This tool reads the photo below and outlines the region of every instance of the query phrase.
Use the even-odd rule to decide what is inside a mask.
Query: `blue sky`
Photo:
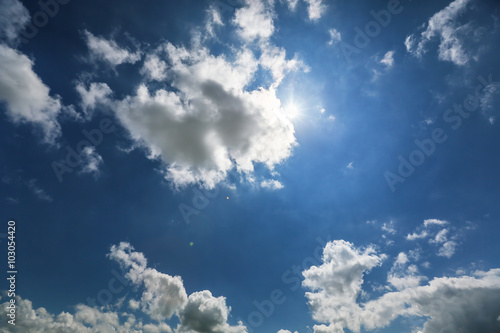
[[[473,0],[421,1],[232,0],[134,1],[0,0],[0,172],[1,249],[7,254],[7,221],[16,220],[17,308],[16,326],[7,323],[6,308],[10,298],[3,292],[0,332],[224,332],[329,333],[348,332],[500,332],[500,270],[498,237],[500,233],[499,119],[500,99],[500,7],[498,2]]]

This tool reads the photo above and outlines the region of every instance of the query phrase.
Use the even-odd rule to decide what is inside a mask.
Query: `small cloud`
[[[422,239],[427,237],[430,235],[425,230],[420,233],[417,233],[415,232],[411,234],[408,234],[406,237],[407,240],[411,240]]]
[[[333,121],[331,122],[335,121],[336,117],[335,119],[335,116],[331,115],[329,115],[327,119],[329,121]]]
[[[396,230],[394,226],[394,222],[392,220],[387,223],[384,223],[381,229],[385,232],[393,235],[396,234]]]
[[[321,108],[320,111],[321,115],[322,114],[327,110],[325,108]]]
[[[449,222],[444,220],[432,219],[426,219],[428,220],[424,220],[424,227],[427,227],[431,225],[436,225],[443,226],[449,224]]]
[[[326,11],[327,7],[324,3],[323,5],[323,0],[305,0],[306,3],[308,3],[308,15],[310,20],[315,21],[316,21],[321,18],[325,11]]]
[[[447,258],[451,258],[454,254],[456,250],[457,245],[459,245],[455,242],[453,241],[449,241],[445,243],[444,243],[442,247],[440,248],[438,252],[438,256],[442,256]]]
[[[26,184],[31,191],[35,194],[37,198],[43,201],[53,202],[53,198],[43,189],[37,185],[37,183],[36,179],[31,179],[31,180],[26,183]]]
[[[284,188],[284,185],[279,182],[280,181],[274,180],[265,180],[260,183],[262,188],[273,190],[276,190]]]
[[[330,36],[330,40],[328,41],[328,45],[332,45],[337,43],[341,41],[342,40],[341,35],[341,33],[337,30],[333,28],[328,30]]]
[[[388,51],[384,56],[380,63],[384,65],[388,68],[391,68],[394,64],[394,51]]]
[[[489,121],[492,126],[495,122],[496,118],[493,116],[489,118]]]
[[[125,63],[129,63],[133,64],[141,59],[141,51],[132,52],[124,48],[122,48],[113,40],[108,40],[104,38],[96,36],[84,29],[84,36],[92,58],[106,62],[113,67]]]
[[[353,170],[354,169],[353,164],[353,162],[351,162],[345,167],[348,169]]]

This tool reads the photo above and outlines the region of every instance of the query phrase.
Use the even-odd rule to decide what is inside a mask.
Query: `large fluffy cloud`
[[[174,314],[179,317],[180,323],[175,331],[179,333],[194,333],[198,332],[211,333],[246,333],[246,329],[241,323],[236,326],[229,325],[227,321],[231,309],[227,305],[224,297],[214,297],[210,291],[206,290],[193,293],[188,297],[184,287],[182,279],[178,276],[172,276],[159,272],[155,269],[147,267],[147,260],[143,254],[135,251],[129,243],[122,243],[112,246],[108,257],[117,262],[127,271],[126,277],[130,279],[136,286],[145,288],[139,301],[131,300],[132,308],[136,309],[141,308],[144,313],[154,320],[161,321],[170,319]]]
[[[364,280],[362,276],[380,263],[385,255],[378,254],[372,249],[357,249],[353,244],[343,241],[335,241],[327,244],[324,250],[322,265],[313,267],[303,272],[305,279],[303,284],[313,291],[306,293],[315,320],[321,323],[313,328],[315,332],[333,333],[342,332],[347,328],[354,332],[359,332],[363,326],[367,331],[384,327],[400,316],[428,318],[422,329],[424,333],[445,332],[495,332],[500,330],[500,323],[497,319],[500,313],[500,269],[495,269],[485,272],[479,271],[470,276],[433,278],[425,287],[419,285],[422,278],[416,275],[416,271],[409,266],[409,276],[417,280],[407,280],[407,284],[398,284],[391,280],[396,270],[407,264],[408,258],[403,254],[398,255],[388,280],[398,287],[399,291],[387,292],[378,298],[362,303],[356,299],[363,291],[362,287]]]
[[[111,98],[111,89],[105,84],[92,83],[87,90],[82,83],[77,88],[82,97],[82,105],[87,109],[92,109],[99,103],[107,104],[133,139],[135,146],[146,148],[150,157],[160,159],[166,167],[166,178],[178,187],[196,183],[211,188],[225,179],[229,171],[236,170],[241,174],[248,175],[253,172],[255,164],[265,164],[270,170],[289,157],[296,143],[293,125],[285,113],[276,90],[288,72],[307,69],[297,57],[288,60],[285,50],[270,43],[267,39],[273,31],[273,22],[271,9],[261,1],[248,1],[245,6],[235,11],[234,22],[238,29],[240,48],[232,47],[228,54],[214,55],[198,38],[191,47],[177,46],[167,42],[147,56],[142,71],[146,81],[139,85],[134,93],[119,100]],[[271,77],[270,82],[259,82],[260,87],[255,87],[255,80],[260,68],[268,71]],[[164,84],[164,88],[147,85],[151,79]],[[250,47],[246,43],[258,38],[259,43]]]
[[[0,57],[2,60],[0,63],[0,101],[5,101],[7,114],[10,120],[17,124],[29,123],[36,126],[36,128],[41,130],[44,141],[48,143],[54,143],[61,131],[57,118],[61,110],[61,104],[58,97],[51,97],[49,89],[42,81],[33,70],[33,61],[23,54],[5,45],[0,45]]]
[[[16,325],[8,328],[0,328],[0,333],[14,332],[31,333],[47,332],[62,333],[94,333],[113,332],[126,333],[130,332],[145,333],[175,332],[180,333],[248,333],[246,329],[241,322],[234,326],[228,324],[228,319],[231,309],[226,303],[226,299],[222,296],[216,297],[208,290],[193,293],[188,296],[185,290],[182,279],[178,276],[170,276],[147,266],[147,260],[143,253],[135,251],[129,243],[123,242],[111,247],[108,258],[120,264],[127,277],[138,290],[142,290],[141,296],[138,300],[131,298],[126,303],[124,298],[116,304],[98,308],[80,304],[76,306],[73,314],[66,312],[55,315],[48,312],[43,308],[34,309],[31,301],[17,297],[16,302],[17,310]],[[178,317],[180,323],[173,331],[167,322],[174,315]],[[128,304],[130,311],[123,310],[123,304]],[[7,302],[0,305],[4,309],[8,304]],[[153,321],[154,323],[144,323]]]

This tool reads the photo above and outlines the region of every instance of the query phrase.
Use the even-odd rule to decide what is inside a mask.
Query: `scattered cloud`
[[[454,227],[449,227],[449,222],[444,220],[432,219],[426,219],[422,225],[418,227],[416,231],[406,236],[406,240],[415,241],[422,239],[429,238],[428,243],[438,247],[437,255],[442,257],[451,258],[455,253],[459,244],[459,239],[461,238],[462,230],[469,230],[469,224],[465,227],[458,230]]]
[[[260,183],[262,188],[273,190],[276,190],[284,188],[283,184],[276,180],[265,180]]]
[[[353,170],[354,168],[353,164],[354,162],[353,161],[349,163],[348,164],[346,167],[348,169]]]
[[[328,45],[333,45],[341,41],[342,40],[340,32],[333,28],[328,30],[330,36],[330,40],[328,41]]]
[[[315,21],[320,19],[326,11],[327,7],[323,2],[323,0],[303,0],[307,3],[308,7],[308,16],[310,20]]]
[[[426,278],[418,274],[418,269],[413,265],[407,265],[409,260],[405,253],[399,254],[388,276],[389,285],[398,289],[363,303],[357,303],[358,294],[363,293],[364,275],[384,261],[385,255],[379,254],[372,248],[360,249],[345,241],[335,241],[326,244],[323,255],[323,263],[319,266],[314,266],[303,272],[305,278],[303,285],[312,291],[306,293],[314,319],[321,324],[314,325],[314,333],[344,332],[344,328],[360,333],[362,326],[366,331],[386,327],[399,316],[424,319],[424,327],[414,327],[424,333],[438,332],[446,330],[473,332],[480,328],[486,332],[492,332],[500,329],[500,324],[497,320],[500,309],[500,269],[493,269],[487,272],[477,271],[471,276],[433,278],[427,285],[420,285]]]
[[[12,122],[16,124],[23,124],[27,123],[35,126],[35,129],[40,131],[44,142],[50,144],[55,144],[56,140],[61,135],[61,129],[57,118],[60,113],[62,108],[59,96],[51,97],[49,88],[43,82],[33,70],[34,62],[25,55],[5,45],[0,44],[0,57],[2,60],[0,63],[0,101],[6,101],[6,110],[7,115]]]
[[[381,229],[385,232],[393,235],[397,233],[396,228],[395,230],[395,225],[394,221],[390,220],[388,223],[384,222]]]
[[[439,49],[439,59],[445,61],[450,61],[457,65],[464,65],[475,57],[470,48],[465,46],[465,39],[471,40],[478,39],[479,30],[470,23],[465,24],[461,24],[459,19],[461,15],[467,11],[467,6],[472,0],[455,0],[442,10],[433,15],[429,20],[426,28],[419,36],[415,34],[410,35],[406,38],[405,43],[407,51],[416,56],[420,57],[427,52],[427,44],[435,38],[440,38]],[[475,38],[466,38],[471,36]]]
[[[133,64],[141,59],[141,51],[132,52],[124,48],[122,48],[113,40],[108,40],[102,37],[96,36],[84,29],[84,37],[92,59],[99,60],[107,63],[113,67],[113,68],[121,64],[125,63],[129,63]]]

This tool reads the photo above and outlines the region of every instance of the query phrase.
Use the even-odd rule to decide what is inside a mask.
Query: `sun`
[[[299,105],[293,101],[290,101],[285,105],[284,110],[288,118],[292,120],[296,119],[296,118],[300,117],[301,113],[301,109]]]

